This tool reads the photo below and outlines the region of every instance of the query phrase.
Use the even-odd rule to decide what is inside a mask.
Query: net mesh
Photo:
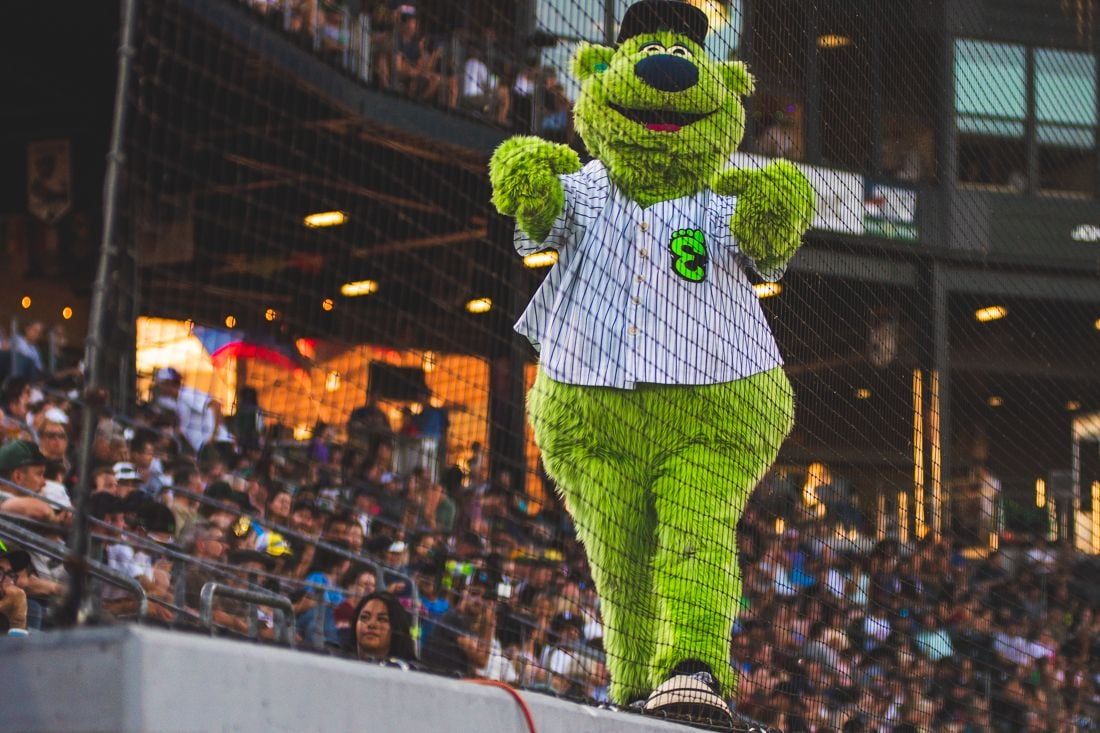
[[[782,730],[1085,730],[1097,724],[1100,678],[1094,556],[1100,552],[1100,364],[1094,4],[694,0],[687,4],[592,0],[336,3],[319,0],[159,0],[139,2],[132,82],[127,90],[123,218],[111,287],[108,386],[117,416],[98,424],[93,521],[139,534],[100,535],[92,549],[106,567],[144,578],[154,618],[178,628],[201,625],[202,587],[212,580],[283,597],[297,616],[288,632],[306,645],[365,659],[396,657],[416,666],[719,726],[753,721]],[[211,622],[226,635],[281,636],[284,608],[270,597],[215,600]],[[99,590],[104,613],[133,613],[122,590]],[[154,531],[176,535],[178,551],[142,539]],[[12,439],[29,431],[5,404]],[[171,527],[161,526],[151,503],[172,508]],[[44,522],[16,502],[0,512]],[[20,480],[9,474],[0,490],[19,496]],[[11,370],[36,375],[13,355]]]

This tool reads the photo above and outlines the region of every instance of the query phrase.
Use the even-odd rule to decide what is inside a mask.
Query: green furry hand
[[[814,217],[816,197],[813,188],[800,170],[790,162],[780,160],[771,163],[759,170],[729,169],[718,173],[712,181],[712,189],[722,195],[737,195],[738,201],[730,222],[730,229],[740,249],[755,262],[758,268],[768,269],[785,264],[800,246],[803,235],[809,227]]]
[[[546,239],[554,222],[563,210],[565,204],[563,188],[558,176],[578,171],[582,167],[577,153],[567,146],[549,142],[533,136],[516,136],[502,143],[494,153],[490,162],[490,180],[493,191],[493,203],[501,214],[515,217],[521,230],[534,241],[541,243]]]

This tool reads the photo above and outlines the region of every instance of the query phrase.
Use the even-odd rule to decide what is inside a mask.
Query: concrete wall
[[[136,627],[112,627],[33,636],[26,640],[0,639],[0,731],[96,733],[179,732],[225,731],[267,733],[298,731],[405,733],[468,731],[472,733],[526,733],[527,727],[516,701],[505,691],[444,678],[280,649]],[[600,710],[523,691],[540,733],[674,733],[693,729],[635,715]]]

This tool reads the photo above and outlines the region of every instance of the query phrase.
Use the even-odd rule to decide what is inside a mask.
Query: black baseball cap
[[[702,47],[709,29],[709,23],[703,11],[681,0],[640,0],[628,8],[623,17],[617,41],[618,45],[638,35],[663,31],[668,31],[685,36]]]

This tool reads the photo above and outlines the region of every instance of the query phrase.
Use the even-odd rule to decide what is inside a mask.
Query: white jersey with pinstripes
[[[549,248],[558,251],[558,259],[515,326],[539,351],[541,368],[554,380],[568,384],[633,389],[639,384],[707,385],[733,381],[783,365],[778,347],[744,268],[756,266],[738,250],[728,227],[737,200],[708,191],[642,208],[613,185],[602,163],[595,159],[577,173],[561,176],[566,203],[545,242],[535,243],[517,227],[514,244],[521,256]],[[701,230],[706,242],[705,278],[689,278],[677,273],[671,242],[676,231]],[[759,272],[766,280],[778,279],[781,271]]]

